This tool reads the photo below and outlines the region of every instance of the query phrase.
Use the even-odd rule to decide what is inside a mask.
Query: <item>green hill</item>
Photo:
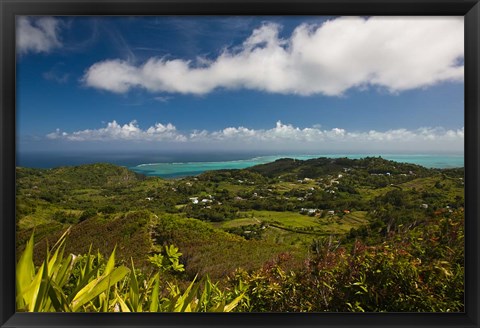
[[[55,188],[68,190],[70,186],[77,188],[112,187],[129,186],[146,178],[145,176],[132,172],[126,168],[106,163],[96,163],[77,166],[60,167],[52,169],[36,169],[17,167],[16,171],[17,179],[21,187],[32,187],[42,182],[47,179],[50,186]]]
[[[256,240],[247,240],[238,236],[213,227],[209,224],[198,220],[169,215],[164,215],[154,219],[153,237],[155,245],[166,245],[173,244],[178,246],[183,254],[182,260],[188,274],[192,279],[197,273],[201,276],[207,274],[214,279],[224,277],[239,268],[249,270],[261,268],[264,264],[275,259],[280,253],[290,253],[293,257],[290,266],[298,265],[301,254],[297,248],[281,245],[266,241]]]
[[[363,170],[369,174],[410,174],[423,175],[428,174],[429,170],[421,166],[407,163],[402,163],[386,160],[380,157],[368,157],[361,159],[337,158],[321,158],[305,160],[296,160],[287,158],[277,160],[273,162],[259,165],[246,169],[250,171],[259,173],[264,176],[271,177],[289,177],[297,179],[310,178],[317,178],[329,175],[338,174],[352,169]]]
[[[216,279],[226,276],[238,268],[249,270],[258,269],[284,252],[293,256],[286,266],[297,267],[308,256],[311,244],[320,239],[366,236],[374,243],[380,242],[386,232],[401,225],[419,224],[429,218],[463,207],[463,169],[437,170],[410,164],[398,163],[377,157],[356,160],[341,158],[318,158],[304,161],[285,159],[241,170],[224,170],[207,172],[195,177],[172,180],[143,176],[132,172],[125,168],[109,164],[95,164],[49,169],[17,168],[16,212],[17,232],[17,248],[19,252],[34,229],[37,242],[35,250],[40,262],[48,241],[51,245],[70,225],[71,229],[67,251],[75,254],[88,251],[90,245],[108,255],[116,244],[120,261],[128,261],[132,257],[138,266],[148,265],[148,255],[159,250],[162,245],[176,245],[184,255],[182,259],[188,278],[207,273]]]
[[[17,252],[23,250],[23,247],[33,231],[35,231],[36,242],[35,247],[35,258],[38,265],[44,257],[47,245],[52,246],[65,231],[69,227],[71,227],[66,248],[66,252],[76,255],[80,254],[87,253],[91,245],[94,252],[100,251],[104,255],[110,254],[115,246],[117,247],[117,255],[120,260],[126,263],[130,263],[130,258],[134,259],[137,265],[144,265],[147,259],[147,255],[152,251],[152,244],[149,230],[151,222],[152,214],[146,211],[136,211],[132,212],[117,214],[110,217],[95,216],[87,219],[72,226],[55,223],[47,224],[34,228],[24,230],[17,232]]]
[[[77,255],[98,251],[105,257],[116,247],[116,262],[130,266],[131,259],[143,277],[148,277],[155,267],[148,258],[157,252],[166,255],[165,246],[174,245],[182,255],[179,259],[185,272],[162,272],[163,289],[168,285],[186,287],[197,276],[207,276],[229,291],[235,282],[247,289],[248,301],[240,307],[248,311],[303,311],[332,309],[341,311],[384,310],[383,300],[391,305],[390,288],[396,288],[396,295],[406,285],[404,300],[398,304],[398,309],[462,309],[462,249],[450,245],[461,245],[464,199],[464,172],[463,168],[443,170],[390,161],[375,156],[358,160],[322,158],[303,161],[285,159],[241,170],[223,170],[206,172],[198,176],[169,180],[138,175],[123,167],[107,164],[96,164],[48,169],[17,168],[16,211],[16,244],[17,256],[23,250],[30,236],[35,232],[34,261],[39,266],[45,257],[47,246],[52,245],[69,228],[65,252]],[[362,293],[359,283],[363,278],[368,289],[378,290],[378,300]],[[380,276],[387,286],[377,289]],[[352,299],[361,303],[345,303],[346,299]]]

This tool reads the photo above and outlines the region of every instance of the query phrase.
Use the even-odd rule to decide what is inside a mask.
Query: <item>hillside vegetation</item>
[[[463,311],[463,232],[464,168],[441,170],[385,160],[377,156],[358,160],[322,158],[303,161],[284,159],[246,169],[211,171],[198,176],[172,180],[139,175],[123,167],[103,163],[50,169],[17,168],[17,255],[25,254],[30,237],[34,234],[35,240],[31,245],[32,261],[38,267],[52,254],[48,249],[60,239],[65,253],[86,256],[91,251],[106,259],[115,249],[115,266],[138,270],[141,278],[151,282],[159,265],[152,258],[169,258],[165,248],[175,244],[181,254],[178,260],[183,270],[176,272],[160,269],[158,287],[165,295],[177,286],[177,294],[195,281],[194,285],[212,283],[227,303],[235,300],[235,306],[227,309],[238,311]],[[126,274],[108,289],[126,295],[108,296],[112,304],[129,304],[125,286],[132,283],[133,276]],[[102,309],[87,302],[79,311]],[[157,311],[169,310],[158,305]],[[153,293],[153,287],[143,292]]]

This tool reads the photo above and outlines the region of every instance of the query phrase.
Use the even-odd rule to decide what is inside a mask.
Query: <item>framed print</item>
[[[477,1],[370,2],[282,1],[98,1],[1,1],[1,217],[0,320],[2,327],[66,326],[96,327],[111,326],[309,326],[313,327],[398,326],[478,327],[479,108],[479,6]]]

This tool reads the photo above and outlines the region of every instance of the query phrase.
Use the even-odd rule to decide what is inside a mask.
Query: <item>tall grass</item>
[[[161,261],[156,271],[147,276],[134,268],[132,260],[131,268],[115,263],[115,248],[106,260],[100,253],[92,254],[91,247],[88,253],[80,256],[65,253],[65,246],[69,230],[66,231],[52,248],[47,250],[46,256],[42,264],[36,268],[33,260],[34,238],[33,233],[18,261],[16,269],[16,301],[17,311],[36,312],[231,312],[244,297],[244,291],[236,288],[232,291],[223,291],[207,277],[199,282],[194,281],[183,291],[176,283],[163,281],[162,276],[164,271],[172,269],[172,264],[178,264],[178,258],[181,254],[172,246],[168,247],[166,257],[172,256],[169,267],[162,267]],[[181,271],[179,265],[176,270]]]

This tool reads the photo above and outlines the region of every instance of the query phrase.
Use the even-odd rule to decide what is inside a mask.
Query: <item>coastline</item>
[[[358,153],[352,154],[327,152],[316,154],[294,154],[290,153],[280,154],[236,153],[191,153],[183,152],[151,154],[153,153],[56,153],[34,152],[36,153],[17,153],[17,166],[21,167],[42,168],[52,168],[64,166],[76,166],[85,164],[108,163],[125,167],[135,172],[149,176],[156,176],[171,179],[198,175],[206,171],[228,169],[242,169],[257,165],[269,163],[282,158],[294,158],[298,160],[305,160],[322,157],[358,159],[368,157],[378,157],[399,162],[415,164],[430,168],[436,168],[440,169],[460,167],[464,167],[464,155],[456,153],[432,154],[399,153],[395,154],[381,153]]]
[[[243,169],[257,165],[269,163],[282,158],[293,158],[299,160],[305,160],[322,157],[333,158],[341,158],[346,157],[350,159],[358,159],[368,157],[381,157],[388,160],[399,162],[415,164],[430,168],[437,168],[441,169],[463,167],[464,165],[464,155],[436,155],[414,154],[407,155],[401,154],[382,154],[378,155],[364,154],[327,154],[305,155],[292,155],[287,154],[281,155],[258,156],[248,159],[224,161],[194,162],[154,163],[145,163],[129,167],[132,171],[150,176],[157,176],[165,178],[178,178],[197,175],[207,171],[227,169]]]

